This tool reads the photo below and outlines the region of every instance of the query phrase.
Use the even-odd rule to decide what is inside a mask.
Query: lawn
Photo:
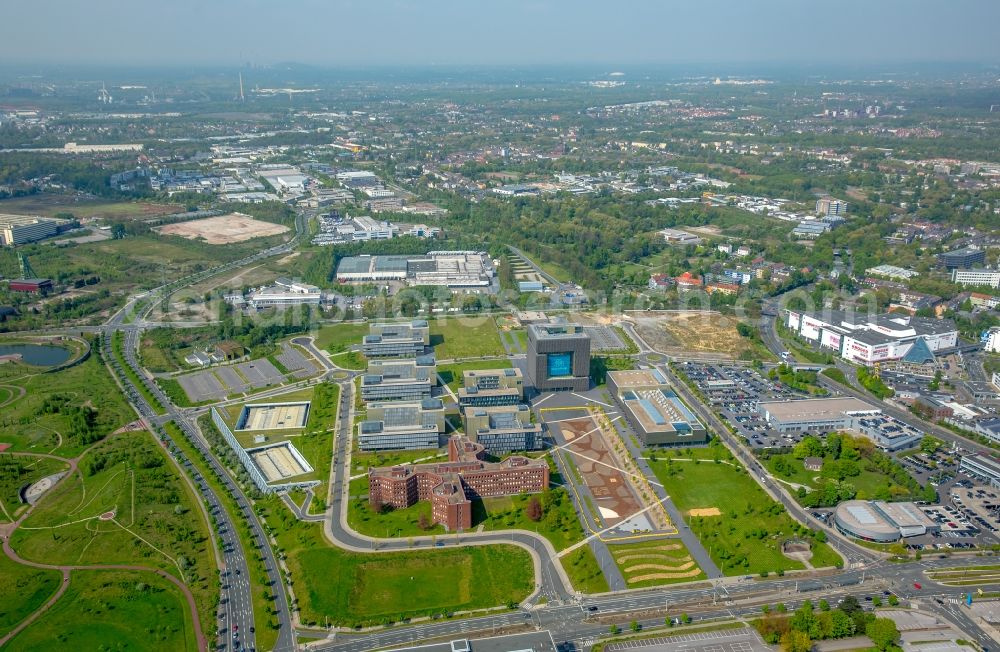
[[[369,325],[365,323],[342,323],[333,325],[321,327],[315,337],[314,343],[317,348],[329,351],[331,353],[338,353],[346,351],[353,345],[360,345],[363,336],[369,334]]]
[[[802,535],[802,527],[790,518],[781,505],[772,500],[725,448],[720,444],[701,449],[689,449],[678,454],[678,458],[692,461],[674,461],[661,459],[650,462],[650,466],[678,508],[684,513],[686,521],[719,567],[727,575],[753,574],[805,568],[802,563],[785,557],[780,550],[783,541]],[[828,558],[827,544],[814,543],[814,554],[821,559]],[[717,516],[704,511],[701,515],[692,515],[690,510],[714,510],[720,511]]]
[[[430,342],[435,348],[436,357],[440,360],[462,359],[505,356],[505,351],[494,319],[490,317],[465,317],[430,320]]]
[[[49,475],[69,469],[68,464],[51,458],[34,458],[23,456],[4,455],[0,452],[0,520],[10,521],[15,519],[27,505],[21,502],[19,495],[21,488]]]
[[[911,490],[893,481],[891,477],[862,460],[858,460],[859,475],[847,477],[844,481],[854,486],[857,491],[856,498],[861,500],[878,499],[897,499],[911,496]],[[805,486],[811,491],[815,491],[825,484],[837,480],[822,477],[822,472],[806,470],[801,459],[796,459],[792,454],[772,455],[764,461],[769,471],[777,477],[796,484]],[[831,454],[824,457],[824,464],[835,463]],[[791,493],[801,500],[794,488]]]
[[[0,584],[0,633],[6,633],[48,600],[61,583],[61,575],[59,571],[33,568],[17,564],[4,555],[0,555],[0,577],[5,578]]]
[[[460,363],[440,365],[437,369],[438,373],[445,384],[455,392],[463,385],[463,372],[467,370],[502,369],[512,368],[512,365],[509,359],[496,359],[494,360],[483,360],[469,361]]]
[[[584,545],[559,559],[575,590],[585,593],[601,593],[609,591],[609,586],[606,579],[597,562],[595,555],[588,545]]]
[[[422,615],[448,614],[456,611],[487,608],[521,602],[534,588],[533,565],[527,552],[512,546],[478,546],[454,549],[368,554],[351,553],[332,546],[324,540],[320,526],[299,521],[285,509],[271,509],[266,518],[277,533],[279,551],[286,555],[304,624],[369,625],[391,622]]]
[[[361,353],[354,351],[347,351],[331,355],[331,361],[337,366],[343,369],[354,370],[364,370],[367,366],[367,361]]]
[[[533,496],[525,495],[487,498],[473,501],[472,529],[481,527],[486,531],[498,531],[514,529],[534,531],[548,539],[557,552],[583,539],[583,531],[565,488],[555,488],[537,496],[542,507],[542,518],[538,521],[532,521],[527,515],[527,507]],[[393,509],[377,514],[370,509],[367,500],[359,497],[367,493],[367,478],[360,478],[351,482],[351,494],[353,498],[349,506],[348,519],[349,525],[360,533],[375,537],[408,537],[447,533],[443,526],[435,524],[425,529],[420,527],[421,515],[430,523],[431,511],[430,501],[420,501],[410,507],[402,509]]]
[[[608,545],[609,550],[630,589],[694,581],[707,577],[693,560],[683,543],[678,539],[664,539],[639,543]]]
[[[8,644],[9,651],[32,651],[49,649],[104,650],[144,650],[169,652],[198,649],[190,613],[186,602],[179,590],[165,579],[148,572],[112,571],[73,571],[67,592],[49,610]]]
[[[135,419],[135,415],[97,355],[93,353],[86,361],[55,373],[44,373],[27,376],[6,376],[3,381],[4,385],[21,387],[26,390],[25,396],[4,407],[0,413],[0,442],[12,444],[12,451],[43,453],[53,453],[60,456],[73,457],[89,445]],[[13,374],[25,371],[26,367],[16,366],[4,371]]]
[[[215,566],[205,521],[196,511],[199,507],[188,486],[181,481],[162,449],[147,431],[122,433],[101,443],[86,453],[80,463],[80,473],[66,479],[40,501],[34,511],[12,537],[11,545],[24,559],[51,564],[136,564],[165,570],[185,582],[192,590],[207,628],[218,596]],[[100,515],[112,511],[116,514],[114,520],[98,520]]]

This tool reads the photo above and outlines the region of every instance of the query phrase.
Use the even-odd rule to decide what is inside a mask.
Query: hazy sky
[[[363,64],[422,65],[753,62],[798,63],[825,62],[872,63],[960,61],[1000,62],[1000,0],[574,0],[114,0],[35,0],[5,3],[0,14],[0,61],[11,63],[219,64],[297,62],[355,67]]]

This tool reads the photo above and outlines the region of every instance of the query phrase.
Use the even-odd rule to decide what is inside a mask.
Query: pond
[[[31,344],[0,344],[0,356],[16,354],[20,354],[24,362],[31,365],[47,367],[59,365],[69,360],[73,352],[60,346]]]

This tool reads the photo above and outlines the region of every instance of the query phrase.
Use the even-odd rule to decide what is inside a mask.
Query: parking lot
[[[769,448],[791,446],[801,440],[802,435],[797,433],[778,434],[770,429],[758,411],[758,405],[761,401],[793,399],[805,397],[778,381],[772,381],[751,368],[734,365],[724,365],[687,362],[680,365],[679,369],[699,388],[709,401],[712,407],[722,415],[753,448]]]
[[[281,365],[289,371],[291,375],[298,379],[307,378],[318,372],[317,368],[312,361],[297,348],[286,342],[282,344],[281,350],[275,357]]]
[[[195,403],[206,401],[222,400],[234,394],[241,394],[249,391],[283,383],[285,376],[267,359],[259,359],[228,366],[220,366],[175,377],[191,401]]]
[[[609,326],[584,326],[584,331],[590,336],[592,351],[597,352],[612,351],[625,349],[626,345],[616,331]]]

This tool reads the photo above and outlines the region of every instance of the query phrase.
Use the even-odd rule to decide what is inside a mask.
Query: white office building
[[[994,288],[1000,288],[1000,270],[996,270],[980,268],[976,269],[959,269],[957,268],[952,270],[952,282],[966,286],[988,286]]]

